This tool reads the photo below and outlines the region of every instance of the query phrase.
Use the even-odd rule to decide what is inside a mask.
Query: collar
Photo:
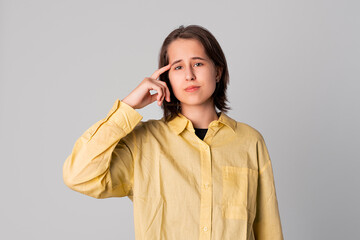
[[[182,114],[180,112],[178,117],[177,115],[175,118],[168,122],[169,127],[178,135],[186,128],[190,131],[195,132],[195,130],[193,126],[191,121]],[[237,122],[233,119],[231,118],[223,112],[220,112],[220,115],[218,119],[213,121],[209,124],[209,127],[214,126],[224,125],[232,129],[232,130],[235,134],[235,130]]]

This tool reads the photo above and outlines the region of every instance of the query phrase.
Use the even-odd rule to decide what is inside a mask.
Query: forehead
[[[176,60],[189,58],[196,57],[202,57],[206,59],[208,59],[206,52],[205,54],[205,49],[200,41],[196,39],[177,39],[175,40],[169,44],[167,51],[169,60],[169,62]]]

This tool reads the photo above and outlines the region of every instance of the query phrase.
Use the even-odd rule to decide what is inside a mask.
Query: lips
[[[193,85],[194,86],[190,86],[185,89],[185,91],[194,91],[198,89],[199,88],[201,87],[197,86]]]

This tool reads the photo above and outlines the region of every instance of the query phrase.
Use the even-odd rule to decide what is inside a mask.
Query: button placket
[[[211,236],[212,212],[212,198],[211,183],[212,179],[211,164],[211,152],[210,147],[206,139],[210,139],[206,137],[205,142],[200,142],[201,162],[201,180],[202,184],[201,195],[201,201],[200,206],[201,204],[200,219],[200,226],[201,226],[200,230],[202,233],[200,239],[204,240],[208,240]]]

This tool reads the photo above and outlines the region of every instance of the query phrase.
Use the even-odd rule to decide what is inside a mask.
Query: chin
[[[201,95],[191,95],[189,96],[182,96],[178,97],[176,96],[179,101],[183,104],[188,105],[202,105],[207,103],[212,102],[211,95],[207,96]]]
[[[208,100],[193,100],[193,101],[186,99],[188,100],[182,101],[180,100],[181,103],[185,105],[192,106],[198,106],[206,104],[210,104],[212,102]]]

